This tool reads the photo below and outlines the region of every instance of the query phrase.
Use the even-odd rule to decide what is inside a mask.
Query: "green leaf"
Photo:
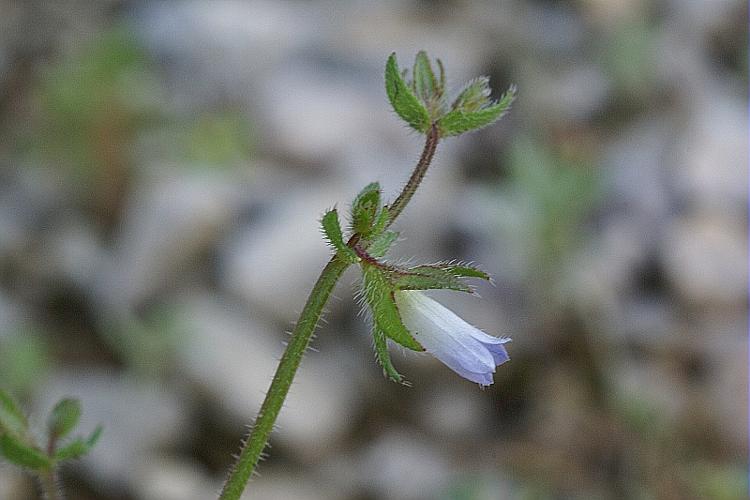
[[[99,424],[89,436],[86,442],[89,448],[93,448],[98,442],[103,432],[103,427]]]
[[[489,98],[491,91],[489,84],[489,77],[482,76],[470,81],[466,85],[455,100],[451,107],[454,110],[458,109],[464,112],[474,112],[479,110],[490,103]]]
[[[371,234],[380,206],[380,183],[374,182],[365,187],[354,200],[352,210],[352,225],[355,232],[365,236]]]
[[[446,271],[458,277],[476,278],[481,279],[488,281],[491,281],[491,276],[482,270],[472,266],[466,265],[441,265],[440,267]]]
[[[4,433],[10,433],[16,436],[21,436],[25,434],[28,427],[27,421],[23,413],[11,396],[4,391],[0,389],[0,435]]]
[[[390,380],[394,382],[409,385],[409,383],[400,375],[391,362],[390,355],[388,350],[386,334],[381,329],[374,325],[373,332],[373,337],[377,361],[383,369],[384,375]]]
[[[425,51],[421,51],[416,55],[413,70],[413,89],[416,95],[423,103],[427,104],[431,102],[435,97],[439,97],[441,93],[438,82],[435,76],[429,59]]]
[[[48,469],[51,465],[51,459],[40,450],[23,442],[16,437],[10,434],[5,434],[0,437],[0,454],[10,462],[22,467],[28,468],[37,471]]]
[[[446,82],[445,71],[444,66],[442,62],[438,57],[436,60],[439,70],[439,86],[441,94],[441,97],[444,91],[446,86]]]
[[[390,102],[395,112],[414,129],[423,133],[427,131],[430,125],[430,118],[427,110],[406,84],[400,73],[396,59],[395,53],[392,53],[388,59],[385,72],[385,79],[386,91]]]
[[[438,126],[443,137],[459,135],[472,130],[476,130],[491,124],[498,120],[509,110],[511,105],[515,98],[516,92],[515,87],[511,86],[498,102],[489,106],[480,109],[476,111],[465,111],[460,108],[455,109],[442,116],[438,121]]]
[[[440,289],[446,289],[470,293],[474,292],[474,288],[466,284],[459,278],[445,269],[435,266],[430,266],[426,265],[408,269],[404,274],[400,274],[395,278],[394,283],[395,287],[400,290],[417,290]]]
[[[385,231],[375,238],[371,242],[367,249],[367,253],[374,258],[380,258],[386,255],[392,244],[398,237],[399,233],[392,231]]]
[[[101,436],[103,428],[100,424],[85,441],[83,438],[77,438],[64,446],[58,448],[55,454],[55,460],[59,461],[76,459],[88,454],[95,445]]]
[[[403,324],[395,300],[393,287],[383,272],[373,266],[363,266],[365,297],[371,309],[375,326],[383,331],[385,335],[406,348],[417,351],[425,350],[413,337]]]
[[[325,213],[321,221],[323,232],[328,242],[338,253],[352,262],[356,262],[359,260],[357,255],[350,247],[345,244],[336,208]]]
[[[90,448],[86,442],[86,441],[81,438],[77,438],[64,446],[59,448],[55,453],[54,457],[56,461],[64,461],[79,458],[87,454],[90,450]]]
[[[48,419],[48,427],[50,434],[56,438],[62,438],[68,435],[75,427],[78,423],[81,415],[81,405],[77,399],[66,398],[59,401],[52,411]]]
[[[102,433],[103,429],[101,426],[98,426],[87,439],[77,438],[57,450],[54,457],[56,461],[61,461],[79,458],[89,453],[98,441]]]
[[[372,235],[378,235],[382,233],[387,226],[390,221],[390,212],[387,206],[383,206],[377,215],[372,231]]]

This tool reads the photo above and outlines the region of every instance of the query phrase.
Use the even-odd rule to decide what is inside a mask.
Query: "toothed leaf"
[[[336,209],[332,209],[323,216],[321,223],[324,234],[329,244],[341,255],[353,262],[358,260],[356,253],[349,247],[345,244],[338,216]]]
[[[372,241],[367,250],[368,254],[373,257],[378,258],[385,256],[393,243],[398,237],[399,233],[392,231],[386,231],[381,234]]]
[[[399,274],[394,280],[394,285],[400,290],[417,290],[440,289],[446,289],[471,293],[474,291],[472,287],[462,282],[460,278],[440,267],[428,266],[419,266],[409,269],[403,274]]]
[[[491,124],[498,120],[509,110],[512,103],[515,98],[515,87],[511,87],[501,98],[497,103],[482,108],[475,111],[466,111],[460,108],[455,109],[442,116],[438,121],[438,125],[442,136],[455,136],[469,131],[476,130]]]
[[[382,272],[374,267],[370,266],[363,266],[365,297],[371,309],[375,326],[381,329],[385,335],[406,348],[417,351],[424,351],[423,347],[417,342],[403,324],[394,297],[394,289]]]
[[[420,132],[426,132],[430,125],[430,118],[427,110],[406,84],[403,77],[400,73],[396,59],[395,53],[391,53],[386,65],[385,78],[386,91],[390,102],[395,112],[414,129]]]
[[[458,277],[475,278],[482,279],[487,281],[491,281],[491,276],[485,272],[475,267],[467,265],[446,265],[441,268],[454,275]]]
[[[51,465],[51,459],[40,450],[23,442],[15,436],[6,433],[0,437],[0,455],[10,462],[22,467],[38,471],[48,469]]]

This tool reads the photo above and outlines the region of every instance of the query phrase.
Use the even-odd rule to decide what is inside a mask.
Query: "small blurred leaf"
[[[66,436],[75,428],[79,421],[81,414],[81,406],[78,400],[70,398],[66,398],[59,401],[50,414],[48,421],[48,428],[51,435],[57,438],[62,438]]]
[[[396,59],[395,53],[392,53],[387,62],[386,66],[385,77],[386,91],[390,102],[395,112],[414,129],[420,132],[426,132],[430,125],[430,118],[427,110],[406,84],[400,73]]]
[[[37,471],[47,469],[51,466],[51,459],[38,449],[23,442],[17,438],[10,434],[5,434],[0,437],[0,454],[9,461],[19,466],[31,469]]]
[[[75,459],[85,455],[91,450],[86,441],[80,438],[76,438],[65,446],[59,448],[55,453],[54,458],[58,461],[62,461]]]
[[[493,123],[499,119],[509,110],[511,105],[515,98],[516,90],[512,85],[503,95],[498,102],[489,106],[473,111],[465,111],[460,108],[455,109],[442,116],[438,121],[438,125],[442,136],[455,136],[470,131],[480,129]]]
[[[103,427],[99,424],[92,433],[87,439],[86,442],[89,448],[93,448],[99,440],[103,432]]]
[[[380,270],[372,266],[363,266],[365,297],[371,309],[375,326],[381,329],[385,335],[406,348],[417,351],[425,350],[413,337],[403,324],[396,305],[394,295],[394,289],[387,279]]]
[[[61,461],[75,459],[88,454],[98,441],[102,433],[103,429],[101,426],[97,426],[93,433],[87,439],[79,438],[75,439],[66,445],[58,449],[55,454],[55,459]]]
[[[10,395],[0,389],[0,434],[6,433],[10,433],[16,436],[21,436],[25,434],[28,425],[25,416],[17,404]]]

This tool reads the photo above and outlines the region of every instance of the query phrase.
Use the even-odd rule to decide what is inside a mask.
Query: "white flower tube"
[[[500,338],[489,335],[466,322],[450,310],[418,291],[403,291],[396,291],[395,298],[404,325],[414,337],[426,350],[464,378],[485,386],[491,385],[496,366],[508,361],[509,357],[503,344],[509,342],[511,338]]]

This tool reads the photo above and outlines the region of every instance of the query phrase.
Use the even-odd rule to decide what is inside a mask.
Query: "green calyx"
[[[422,133],[427,133],[432,125],[437,124],[441,137],[455,136],[490,125],[501,118],[510,108],[516,94],[516,86],[511,86],[496,103],[490,99],[491,90],[488,77],[478,77],[467,83],[449,107],[446,100],[445,72],[442,62],[437,58],[436,63],[438,70],[437,75],[426,52],[420,51],[416,56],[412,71],[412,80],[407,80],[408,72],[399,69],[394,52],[387,60],[385,75],[386,91],[390,102],[395,112],[412,128]]]

